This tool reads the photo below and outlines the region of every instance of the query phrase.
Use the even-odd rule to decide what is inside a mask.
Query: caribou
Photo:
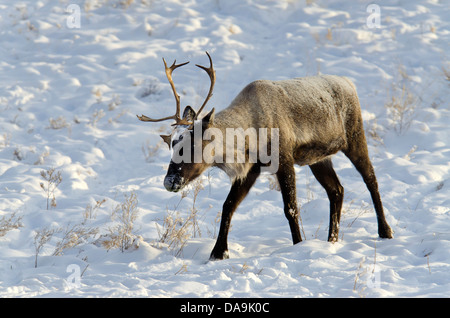
[[[231,188],[223,205],[219,232],[216,243],[210,255],[210,260],[219,260],[229,258],[227,239],[232,217],[235,211],[247,195],[260,174],[271,163],[254,156],[250,161],[252,150],[258,150],[264,145],[266,151],[276,155],[276,167],[271,172],[275,175],[279,185],[284,206],[284,212],[290,228],[293,245],[302,241],[299,225],[299,209],[297,204],[295,164],[302,166],[308,165],[316,179],[326,191],[330,204],[330,212],[328,238],[328,242],[337,242],[344,194],[344,189],[337,176],[330,157],[340,151],[346,155],[360,174],[370,193],[377,217],[379,238],[393,238],[392,231],[385,218],[374,169],[369,158],[359,100],[355,86],[348,78],[334,75],[326,75],[296,78],[278,81],[258,80],[250,83],[236,96],[229,106],[216,114],[214,108],[201,118],[200,115],[212,95],[216,77],[211,57],[207,51],[210,67],[195,64],[207,73],[210,79],[209,91],[201,107],[196,111],[190,106],[186,106],[181,116],[180,99],[171,76],[174,70],[189,63],[173,64],[169,67],[164,59],[165,72],[175,98],[176,110],[174,115],[156,119],[143,115],[137,116],[140,121],[155,122],[174,120],[174,131],[169,135],[160,135],[172,150],[172,157],[164,181],[164,186],[168,191],[177,192],[211,167],[222,169],[231,179]],[[231,127],[246,142],[240,144],[244,160],[237,160],[239,147],[230,147],[230,143],[225,143],[218,135],[226,136]],[[212,160],[205,160],[205,156],[198,156],[199,151],[206,151]],[[257,143],[251,141],[249,131],[256,133]],[[216,132],[206,137],[208,131]]]

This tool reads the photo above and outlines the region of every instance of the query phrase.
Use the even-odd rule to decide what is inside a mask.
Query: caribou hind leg
[[[344,189],[340,183],[338,178],[333,168],[331,160],[329,158],[309,166],[310,168],[316,178],[326,191],[330,202],[330,219],[328,239],[329,242],[334,242],[338,241],[339,227],[341,212],[343,201],[344,193]]]
[[[378,233],[381,238],[393,238],[392,231],[385,218],[383,207],[378,188],[377,180],[374,171],[374,169],[369,158],[367,146],[365,138],[363,134],[358,136],[360,137],[355,139],[343,153],[348,157],[362,177],[371,195],[377,217],[378,227]]]

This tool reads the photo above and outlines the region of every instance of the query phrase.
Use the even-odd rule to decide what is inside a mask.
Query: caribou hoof
[[[225,251],[221,253],[218,253],[213,251],[209,259],[210,261],[214,261],[226,259],[229,259],[229,254],[228,250]]]

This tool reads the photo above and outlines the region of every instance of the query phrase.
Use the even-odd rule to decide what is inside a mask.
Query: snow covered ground
[[[440,297],[450,297],[450,112],[448,99],[450,91],[450,2],[446,0],[381,1],[263,0],[171,0],[1,1],[0,6],[0,215],[0,297]],[[193,189],[183,199],[180,193],[167,193],[162,184],[171,152],[160,144],[159,134],[171,131],[168,123],[152,124],[139,122],[135,115],[164,116],[173,112],[174,102],[161,59],[192,62],[173,74],[183,105],[199,106],[210,87],[207,75],[192,64],[207,65],[206,50],[211,54],[218,77],[208,108],[224,109],[244,86],[255,79],[283,79],[320,73],[343,75],[352,79],[358,88],[369,146],[389,224],[395,232],[393,240],[379,240],[375,216],[367,189],[351,163],[341,153],[332,160],[346,192],[339,243],[327,243],[329,204],[325,193],[307,168],[297,168],[297,183],[304,241],[292,247],[288,224],[283,214],[281,197],[268,176],[262,176],[235,214],[229,236],[230,260],[207,262],[218,231],[217,217],[231,183],[224,173],[214,168],[202,177],[202,188],[195,199]],[[121,221],[110,218],[118,205],[131,201],[134,194],[138,201],[132,236],[136,241],[126,250],[104,246]],[[185,219],[196,209],[195,230],[181,249],[160,242],[164,218],[169,214]],[[52,168],[62,181],[54,189],[44,177]]]

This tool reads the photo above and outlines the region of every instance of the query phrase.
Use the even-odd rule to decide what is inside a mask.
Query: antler
[[[163,57],[163,63],[164,61],[166,75],[172,88],[175,97],[176,103],[176,112],[174,115],[158,119],[154,119],[144,115],[138,116],[137,117],[139,120],[147,122],[158,122],[171,119],[175,119],[176,123],[172,125],[191,125],[192,123],[180,117],[180,98],[176,91],[174,83],[172,79],[172,72],[177,68],[184,65],[188,64],[189,62],[184,63],[176,65],[176,59],[171,67],[167,67],[165,59]],[[211,83],[209,91],[207,96],[205,100],[199,110],[196,114],[193,120],[197,120],[199,115],[202,111],[205,106],[212,95],[213,90],[215,82],[215,69],[214,71],[212,60],[208,52],[206,52],[210,62],[210,66],[209,68],[196,64],[197,67],[201,68],[206,71],[210,78]]]
[[[173,119],[177,122],[173,125],[190,125],[191,123],[185,120],[180,117],[180,98],[176,91],[174,83],[172,79],[172,72],[177,68],[190,63],[188,62],[176,65],[176,59],[173,63],[172,66],[168,67],[164,58],[163,57],[163,61],[165,66],[165,72],[173,91],[175,97],[176,103],[176,111],[174,115],[162,118],[156,119],[151,118],[145,115],[137,116],[139,120],[147,122],[158,122],[171,119]]]
[[[196,114],[194,118],[194,120],[196,120],[208,101],[212,95],[212,93],[214,86],[216,77],[215,76],[215,72],[213,66],[212,60],[208,52],[206,52],[210,62],[210,66],[209,68],[196,64],[197,67],[201,68],[206,71],[210,78],[211,83],[209,91],[207,96],[201,107]]]

